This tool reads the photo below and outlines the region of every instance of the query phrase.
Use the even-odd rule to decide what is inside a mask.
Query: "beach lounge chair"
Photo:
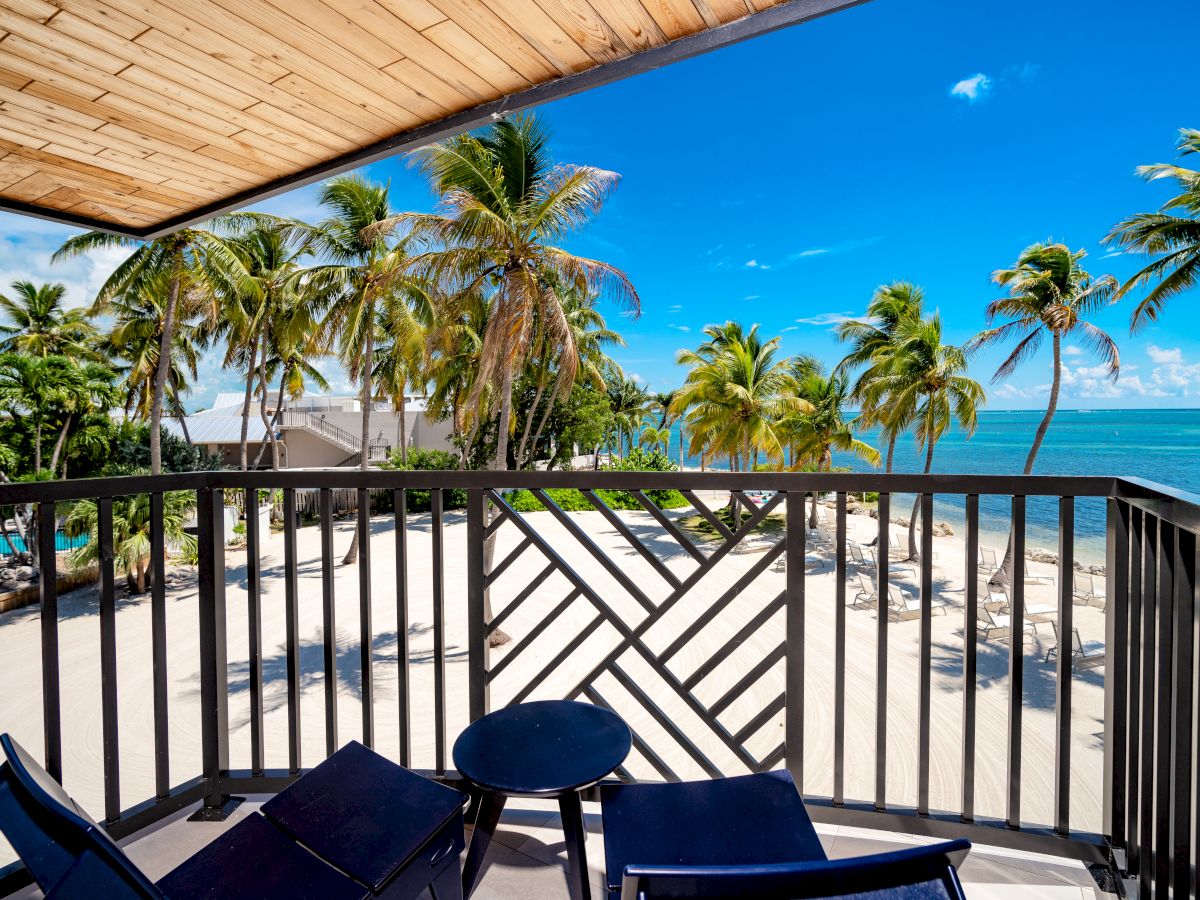
[[[878,593],[873,581],[865,574],[860,573],[856,576],[859,585],[859,589],[849,605],[857,607],[868,608],[874,607],[877,603]]]
[[[916,571],[914,567],[910,565],[902,563],[889,561],[888,568],[889,572],[907,572],[911,578],[916,578]],[[874,549],[869,549],[870,564],[873,569],[878,569],[879,563]]]
[[[790,774],[785,770],[690,782],[602,785],[600,794],[608,900],[650,900],[746,897],[777,898],[869,897],[878,900],[962,900],[963,896],[952,866],[959,865],[971,846],[964,840],[881,855],[829,861]]]
[[[1073,599],[1084,605],[1094,605],[1104,608],[1106,597],[1103,581],[1097,589],[1096,579],[1089,573],[1075,571],[1073,575]]]
[[[1037,603],[1025,603],[1025,621],[1032,623],[1035,633],[1039,624],[1045,624],[1053,621],[1053,617],[1057,615],[1057,606],[1053,604]],[[989,595],[985,603],[993,607],[995,612],[1007,615],[1011,612],[1010,607],[1010,599],[1006,588],[999,586],[989,588]]]
[[[978,571],[987,575],[989,578],[999,570],[1000,566],[995,549],[979,546],[979,552]]]
[[[1030,571],[1027,559],[1024,564],[1024,578],[1026,584],[1055,584],[1055,578],[1051,575],[1034,575]]]
[[[988,608],[988,604],[979,604],[977,611],[977,627],[986,642],[996,631],[1003,631],[1007,634],[1011,633],[1012,619],[1008,613],[994,612]],[[1023,631],[1033,633],[1035,629],[1035,623],[1029,622],[1027,618],[1024,624]]]
[[[1084,642],[1081,637],[1078,628],[1072,628],[1072,646],[1071,651],[1073,668],[1089,668],[1103,665],[1105,658],[1105,644],[1100,641],[1092,641]],[[1056,641],[1047,651],[1044,659],[1047,663],[1058,654],[1061,641],[1056,623],[1052,623]]]
[[[251,813],[157,882],[151,881],[24,749],[5,733],[0,740],[6,761],[0,768],[0,828],[46,896],[62,900],[161,900],[190,897],[220,897],[232,900],[322,898],[330,900],[412,900],[430,886],[436,900],[463,900],[458,858],[464,846],[464,795],[396,765],[353,741],[266,803],[260,812]]]
[[[888,609],[889,618],[895,621],[902,621],[919,617],[921,610],[921,602],[918,597],[894,585],[889,584],[888,589],[889,598]],[[940,598],[932,598],[931,603],[931,613],[945,614],[946,602]]]
[[[847,546],[851,565],[862,568],[875,568],[874,559],[868,560],[861,545],[848,541]]]

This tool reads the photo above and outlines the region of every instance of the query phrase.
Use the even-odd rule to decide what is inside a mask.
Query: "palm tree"
[[[64,380],[59,393],[59,412],[63,417],[58,437],[53,448],[49,468],[49,472],[57,472],[59,461],[70,435],[86,420],[98,413],[107,413],[117,400],[118,392],[114,383],[115,374],[109,368],[98,363],[86,363],[74,368]]]
[[[165,319],[162,306],[166,285],[164,278],[133,287],[114,296],[106,305],[114,320],[112,328],[101,342],[102,353],[112,361],[125,391],[124,412],[142,421],[150,420],[154,401],[154,390]],[[187,439],[186,414],[182,397],[190,391],[190,381],[196,380],[200,355],[199,336],[192,323],[182,322],[173,329],[167,376],[165,403],[170,413],[178,419]]]
[[[339,356],[352,381],[358,382],[362,420],[359,467],[366,471],[370,465],[370,416],[375,394],[375,349],[382,305],[388,298],[398,295],[418,296],[428,303],[427,293],[422,282],[410,273],[406,242],[393,240],[402,220],[390,211],[389,185],[373,183],[358,175],[342,175],[323,184],[318,200],[332,214],[315,227],[296,225],[318,258],[328,260],[308,271],[313,288],[328,295],[328,312],[323,323],[323,331],[337,342]],[[342,564],[355,564],[360,537],[357,530]]]
[[[897,330],[893,348],[876,364],[881,369],[871,380],[866,393],[867,402],[877,406],[887,402],[912,411],[917,449],[925,453],[924,474],[930,474],[936,445],[955,421],[969,435],[975,432],[978,408],[985,402],[985,392],[977,382],[967,376],[969,349],[943,343],[941,317],[936,314],[915,321],[906,319]],[[916,526],[919,497],[915,501],[909,525],[909,559],[917,559]]]
[[[860,424],[865,427],[879,425],[887,446],[885,472],[891,473],[897,439],[912,423],[913,408],[897,406],[886,395],[873,395],[869,388],[872,379],[883,373],[884,369],[876,366],[878,362],[887,358],[895,343],[898,332],[904,322],[920,320],[923,314],[924,289],[909,282],[900,281],[877,287],[868,306],[865,320],[849,320],[838,325],[836,334],[842,342],[851,342],[851,349],[835,368],[834,375],[845,374],[865,366],[850,391],[850,397],[860,404]],[[870,396],[876,396],[877,403],[866,402]]]
[[[10,324],[0,324],[0,353],[16,352],[36,356],[58,355],[76,359],[97,359],[94,343],[96,332],[85,311],[81,309],[63,309],[66,287],[60,283],[36,285],[29,281],[17,280],[11,283],[13,298],[0,294],[0,312],[9,319]]]
[[[784,441],[794,452],[792,468],[809,465],[819,472],[832,471],[832,451],[852,453],[874,466],[879,466],[880,454],[876,449],[856,437],[853,428],[857,421],[846,422],[844,411],[849,399],[849,390],[843,375],[824,376],[819,372],[811,372],[798,382],[796,393],[807,405],[806,409],[786,414],[778,425]],[[810,528],[817,527],[817,496],[814,492],[810,517]]]
[[[623,272],[607,263],[574,255],[554,244],[582,228],[598,212],[619,178],[616,174],[590,167],[552,164],[548,150],[549,134],[537,116],[520,114],[497,122],[482,133],[460,135],[416,151],[415,157],[441,197],[442,213],[404,215],[416,234],[435,243],[438,247],[414,258],[414,264],[430,281],[445,285],[450,296],[482,286],[494,289],[493,306],[482,342],[478,373],[468,403],[477,408],[489,387],[494,388],[499,424],[493,467],[499,471],[507,468],[514,377],[530,350],[535,324],[543,328],[545,339],[559,348],[559,377],[565,385],[573,381],[574,337],[564,309],[564,298],[569,291],[609,296],[636,314],[640,306],[637,293]]]
[[[93,314],[107,312],[114,298],[122,294],[143,292],[152,285],[165,286],[157,364],[154,374],[150,408],[150,440],[151,474],[161,474],[161,418],[169,381],[171,353],[177,321],[187,321],[203,302],[211,319],[219,315],[219,297],[254,291],[255,287],[239,258],[227,241],[217,233],[203,228],[184,228],[147,242],[99,231],[90,231],[70,238],[53,254],[52,261],[58,261],[109,248],[129,248],[132,252],[115,270],[100,289],[92,309]]]
[[[114,498],[112,504],[113,552],[118,570],[124,572],[131,592],[142,594],[150,587],[151,527],[150,497],[147,493]],[[64,529],[70,537],[87,536],[87,543],[71,553],[71,564],[78,567],[93,564],[99,560],[98,511],[95,501],[81,500],[74,503],[64,522]],[[188,491],[168,491],[163,494],[163,528],[168,547],[181,549],[185,556],[195,551],[196,537],[184,529],[196,502],[195,493]]]
[[[1148,181],[1170,178],[1178,184],[1181,192],[1163,205],[1158,212],[1138,214],[1125,219],[1116,225],[1104,241],[1127,251],[1158,256],[1122,285],[1113,299],[1118,300],[1137,286],[1153,280],[1158,282],[1135,309],[1131,317],[1131,333],[1157,320],[1166,301],[1195,287],[1200,277],[1200,172],[1171,164],[1155,164],[1139,167],[1137,173]],[[1200,153],[1200,129],[1181,129],[1178,147],[1181,157]]]
[[[476,289],[461,294],[442,303],[427,338],[426,369],[432,387],[427,401],[427,412],[433,419],[450,419],[453,440],[460,449],[460,467],[465,468],[473,453],[473,435],[479,432],[478,423],[482,410],[491,407],[490,398],[485,395],[478,406],[468,405],[467,400],[473,393],[479,374],[479,360],[492,306],[481,290]]]
[[[1065,245],[1048,241],[1027,247],[1019,256],[1013,268],[997,270],[992,277],[996,283],[1009,289],[1008,296],[992,302],[987,307],[988,325],[1000,317],[1010,320],[978,335],[973,341],[980,346],[1016,338],[1016,346],[994,374],[993,383],[1006,378],[1037,351],[1046,335],[1051,337],[1053,374],[1047,408],[1037,429],[1023,468],[1024,475],[1032,474],[1038,453],[1056,412],[1062,380],[1062,342],[1073,335],[1099,358],[1113,381],[1119,376],[1120,363],[1119,350],[1112,337],[1085,319],[1111,303],[1116,294],[1118,283],[1110,274],[1094,278],[1079,265],[1087,253],[1082,250],[1073,252]],[[1012,580],[1011,541],[1003,564],[996,574],[997,580]]]
[[[631,451],[633,442],[646,417],[649,394],[640,382],[627,376],[614,365],[614,370],[606,381],[608,389],[608,395],[614,422],[613,430],[619,458],[624,459],[627,448]]]
[[[34,433],[34,474],[42,470],[43,438],[46,427],[51,423],[53,414],[69,399],[78,381],[77,367],[67,357],[55,355],[45,357],[8,353],[0,357],[0,405],[11,411],[19,411],[32,422]]]
[[[668,453],[671,435],[671,430],[667,427],[658,428],[652,425],[648,425],[643,429],[639,438],[639,445],[649,447],[652,451],[661,449],[664,454]]]
[[[689,454],[726,455],[732,471],[752,471],[760,452],[780,461],[784,458],[784,447],[776,427],[782,416],[808,408],[806,402],[796,396],[788,360],[776,360],[780,338],[762,341],[756,325],[746,332],[737,323],[729,322],[722,326],[707,326],[704,333],[710,338],[695,351],[680,351],[676,361],[691,369],[671,406],[674,411],[685,418],[690,437]],[[731,494],[730,505],[736,528],[740,515],[738,505]]]
[[[380,397],[389,400],[398,412],[400,423],[399,439],[401,462],[407,464],[407,428],[406,417],[407,391],[410,386],[424,388],[428,381],[425,365],[425,352],[429,333],[434,321],[434,308],[427,293],[416,291],[389,295],[384,301],[381,316],[378,355],[374,378]]]

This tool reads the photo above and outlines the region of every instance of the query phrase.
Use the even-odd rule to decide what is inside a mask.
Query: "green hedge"
[[[544,492],[560,507],[567,511],[593,511],[594,507],[578,489],[548,489]],[[641,505],[629,492],[603,489],[598,489],[594,493],[613,510],[643,510]],[[660,509],[676,509],[690,506],[689,502],[676,489],[648,490],[644,493],[650,501]],[[545,509],[541,501],[528,490],[521,489],[507,495],[506,500],[517,512],[541,511]]]

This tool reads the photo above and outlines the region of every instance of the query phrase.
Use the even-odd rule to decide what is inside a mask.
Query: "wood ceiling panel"
[[[490,121],[493,114],[538,103],[866,0],[0,0],[0,207],[138,236],[152,235],[322,176]]]

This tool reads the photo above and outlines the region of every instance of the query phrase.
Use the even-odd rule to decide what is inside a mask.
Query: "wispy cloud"
[[[791,332],[799,329],[799,326],[795,325],[791,325],[780,329],[781,333]]]
[[[1161,365],[1181,364],[1183,361],[1181,348],[1177,347],[1173,348],[1161,348],[1152,344],[1147,346],[1146,351],[1152,362]]]
[[[679,311],[683,309],[682,304],[673,304],[668,307],[668,311]]]
[[[743,301],[751,301],[756,300],[761,298],[761,294],[749,294],[743,297]]]
[[[992,79],[984,73],[977,73],[974,75],[960,80],[951,87],[949,92],[951,96],[963,98],[969,103],[974,103],[986,97],[991,90],[993,85]]]
[[[744,263],[745,268],[764,270],[768,270],[772,267],[768,264],[762,263],[755,259],[750,259]]]
[[[1082,351],[1079,347],[1073,346],[1068,346],[1063,349],[1063,354],[1067,356],[1074,357],[1082,355]]]
[[[686,333],[692,330],[689,326],[683,325],[679,325],[671,323],[668,327],[675,330]]]
[[[852,318],[852,313],[849,311],[837,313],[821,313],[808,317],[798,318],[794,321],[801,325],[820,326],[831,326],[839,324]]]
[[[829,248],[813,248],[800,251],[792,255],[794,258],[799,259],[828,254],[831,252]]]

